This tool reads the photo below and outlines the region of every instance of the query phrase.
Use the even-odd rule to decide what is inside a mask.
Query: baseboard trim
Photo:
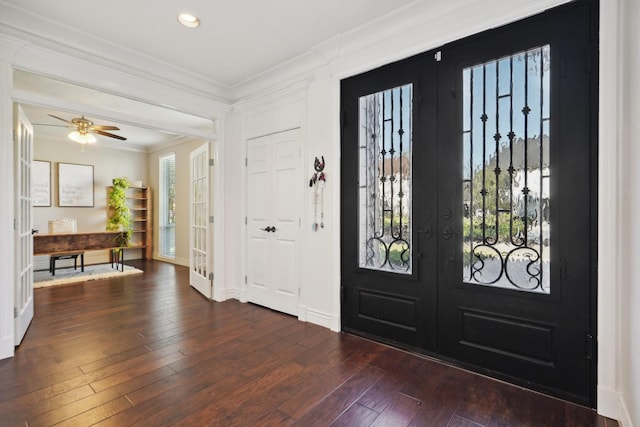
[[[332,317],[329,313],[325,313],[317,310],[306,308],[303,315],[307,322],[311,323],[331,329]]]
[[[235,299],[241,302],[247,302],[241,300],[241,293],[240,289],[234,288],[230,288],[232,289],[221,289],[220,292],[223,293],[223,299],[221,299],[221,301],[229,299]]]
[[[630,414],[628,410],[628,406],[626,405],[626,401],[621,394],[619,401],[619,416],[617,417],[620,427],[634,427],[634,425]]]
[[[14,339],[13,335],[0,339],[0,360],[13,357],[15,350]]]
[[[156,260],[172,264],[179,265],[186,267],[189,267],[189,261],[188,259],[178,258],[171,258],[155,255],[154,258]]]
[[[215,282],[214,280],[213,290],[213,294],[212,298],[214,301],[221,302],[225,301],[229,298],[229,294],[227,290],[225,289],[220,289],[220,288],[216,286]]]
[[[599,386],[597,389],[597,412],[601,415],[610,418],[614,419],[618,419],[619,405],[621,400],[621,396],[619,392],[615,390]]]

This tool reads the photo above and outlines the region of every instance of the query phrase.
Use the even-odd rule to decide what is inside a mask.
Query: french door
[[[190,256],[190,271],[189,280],[191,285],[208,299],[212,299],[213,278],[211,268],[212,264],[210,251],[209,208],[209,143],[206,143],[190,153]]]
[[[14,329],[14,342],[16,346],[21,343],[34,316],[33,285],[33,231],[31,191],[31,172],[33,157],[33,127],[20,106],[15,103],[14,110],[14,124],[15,138],[14,142],[15,172],[15,182],[16,200],[15,204],[16,218],[15,260]]]
[[[595,293],[596,129],[597,108],[593,22],[595,13],[590,2],[578,2],[547,13],[342,81],[342,245],[343,329],[412,348],[507,380],[585,404],[594,404],[595,362],[595,315],[592,300]]]

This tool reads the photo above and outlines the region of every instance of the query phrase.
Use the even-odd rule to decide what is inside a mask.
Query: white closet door
[[[15,289],[14,340],[16,346],[20,344],[34,316],[33,285],[33,253],[31,185],[31,171],[33,156],[33,127],[20,107],[17,104],[14,108],[15,148],[15,179],[16,201],[15,205],[16,213],[16,232],[15,265],[16,271]]]
[[[247,299],[251,302],[293,315],[298,315],[299,300],[300,204],[302,183],[300,175],[300,153],[299,130],[294,130],[249,140],[247,146]]]
[[[190,188],[190,271],[189,284],[210,300],[212,297],[212,279],[210,275],[212,268],[209,250],[210,229],[209,224],[209,157],[208,142],[190,153],[190,175],[191,179]]]

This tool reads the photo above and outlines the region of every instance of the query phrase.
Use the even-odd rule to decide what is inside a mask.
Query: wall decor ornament
[[[31,175],[32,178],[31,193],[32,206],[37,207],[51,207],[51,162],[45,161],[34,160],[32,164]]]
[[[58,163],[58,206],[63,207],[94,207],[94,169],[93,165],[87,165],[63,163]]]
[[[319,228],[325,228],[324,219],[324,189],[326,182],[326,176],[324,172],[325,164],[324,156],[321,156],[321,159],[315,156],[314,165],[314,173],[309,182],[309,186],[314,189],[313,201],[314,207],[314,222],[312,226],[312,231],[318,231]],[[320,207],[320,221],[318,224],[318,204]]]

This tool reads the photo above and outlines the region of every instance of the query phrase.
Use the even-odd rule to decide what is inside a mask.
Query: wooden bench
[[[74,260],[74,270],[78,269],[77,268],[77,259],[80,255],[81,263],[81,271],[84,272],[84,252],[72,251],[68,251],[64,252],[60,252],[52,253],[50,257],[50,261],[49,272],[52,273],[52,276],[55,276],[55,262],[59,260],[63,260],[72,259]]]

